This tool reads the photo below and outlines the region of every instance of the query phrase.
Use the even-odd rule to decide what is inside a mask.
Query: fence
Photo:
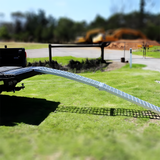
[[[104,42],[100,44],[49,44],[49,60],[51,63],[52,59],[52,48],[59,48],[57,47],[62,48],[64,47],[69,48],[73,48],[78,47],[76,48],[81,47],[100,47],[101,49],[101,60],[104,61],[104,47],[106,47],[111,43],[109,42]]]
[[[133,42],[127,41],[123,41],[119,42],[104,42],[100,44],[49,44],[49,60],[51,63],[52,59],[52,54],[54,54],[52,48],[74,48],[78,47],[76,48],[91,47],[97,47],[101,48],[101,60],[104,61],[104,48],[108,46],[108,50],[109,49],[111,45],[121,43],[123,44],[123,49],[122,46],[120,50],[123,51],[124,49],[124,54],[120,56],[122,57],[117,57],[118,59],[120,58],[121,60],[121,62],[125,62],[126,52],[126,50],[129,50],[131,48],[134,50],[135,49],[131,47],[130,48],[125,48],[129,45],[126,45],[130,43],[135,43],[134,47],[136,46],[136,48],[138,47],[142,49],[142,55],[145,59],[146,57],[146,52],[148,47],[146,47],[147,45],[148,44],[144,41],[137,41],[135,42],[131,41]],[[113,47],[112,49],[114,49]],[[86,54],[87,56],[87,53]]]

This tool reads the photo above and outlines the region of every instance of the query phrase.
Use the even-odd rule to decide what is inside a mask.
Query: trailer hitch
[[[14,88],[13,92],[15,93],[15,91],[20,91],[20,90],[25,88],[24,83],[22,83],[22,86],[18,87],[14,87]]]

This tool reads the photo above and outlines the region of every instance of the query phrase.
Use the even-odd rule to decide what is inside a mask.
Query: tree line
[[[119,13],[113,14],[110,18],[106,19],[98,14],[93,21],[89,23],[84,22],[86,21],[76,22],[69,18],[64,17],[57,20],[52,16],[46,16],[45,11],[39,9],[38,13],[29,12],[27,13],[15,12],[11,14],[13,21],[9,23],[3,22],[0,23],[0,40],[9,40],[29,42],[33,42],[54,43],[64,43],[73,42],[77,36],[83,36],[89,30],[97,28],[104,28],[106,31],[110,29],[125,28],[130,28],[139,30],[143,32],[148,38],[153,40],[160,41],[160,14],[143,13],[143,10],[138,12],[139,11],[132,12],[128,14]]]

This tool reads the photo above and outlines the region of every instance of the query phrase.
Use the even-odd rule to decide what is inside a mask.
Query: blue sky
[[[91,22],[97,16],[95,15],[100,15],[103,17],[107,19],[108,18],[113,14],[117,12],[128,13],[136,10],[138,11],[139,10],[139,6],[140,0],[0,0],[1,7],[0,12],[0,21],[11,21],[10,14],[10,13],[18,11],[20,11],[24,13],[28,11],[31,11],[36,13],[39,9],[41,9],[45,11],[47,16],[50,15],[57,19],[61,17],[67,17],[72,19],[75,21],[81,21],[85,20],[87,22]],[[146,0],[146,4],[145,9],[146,12],[150,12],[155,14],[160,13],[160,0]],[[1,13],[5,14],[3,15],[3,17]]]

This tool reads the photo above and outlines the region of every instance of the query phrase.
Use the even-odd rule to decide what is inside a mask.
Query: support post
[[[52,59],[51,46],[51,44],[49,44],[49,61],[51,64]]]
[[[101,60],[103,63],[104,59],[104,46],[102,44],[101,49]]]
[[[125,41],[124,43],[124,59],[125,57]]]
[[[104,47],[108,46],[110,43],[110,42],[105,43],[107,42],[103,42],[100,44],[101,50],[101,62],[104,62]]]
[[[142,46],[143,50],[143,59],[144,57],[144,40],[143,43],[143,48]]]
[[[144,47],[144,58],[146,58],[146,44]]]
[[[132,48],[130,48],[130,68],[132,68]]]
[[[124,43],[124,56],[122,57],[121,58],[121,62],[125,63],[125,42]]]

